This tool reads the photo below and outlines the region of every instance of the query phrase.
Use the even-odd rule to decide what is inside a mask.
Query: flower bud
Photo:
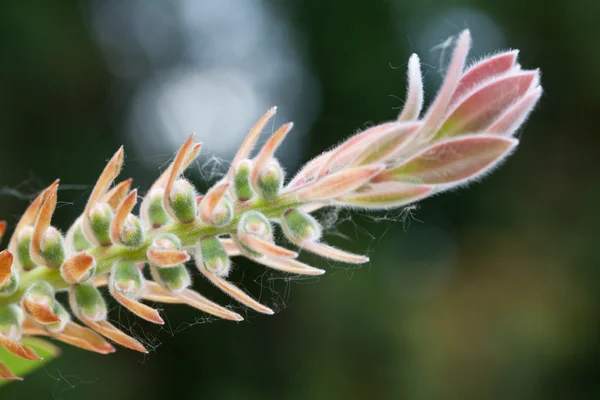
[[[83,229],[81,225],[81,221],[82,220],[78,219],[73,228],[74,229],[73,234],[70,245],[72,246],[73,250],[77,252],[81,251],[86,250],[92,247],[92,244],[88,241],[83,232]]]
[[[0,334],[1,334],[9,338],[9,339],[16,340],[20,339],[22,331],[22,325],[24,318],[22,310],[17,306],[13,304],[4,306],[0,306]]]
[[[63,263],[66,256],[65,243],[62,235],[55,227],[49,226],[42,239],[40,247],[40,254],[43,259],[49,268],[59,268]]]
[[[189,255],[186,250],[182,250],[181,242],[178,237],[172,234],[166,233],[158,235],[154,238],[152,243],[147,250],[146,254],[149,261],[152,266],[162,268],[169,268],[185,262],[189,260]]]
[[[297,209],[290,209],[285,211],[281,219],[281,223],[283,230],[286,235],[292,242],[305,241],[315,241],[319,239],[321,235],[321,229],[319,224],[314,217]]]
[[[234,188],[237,199],[241,202],[247,201],[254,197],[254,192],[250,184],[250,175],[252,167],[250,160],[245,159],[240,161],[236,167],[234,173]]]
[[[97,288],[90,284],[84,284],[80,285],[73,285],[72,290],[73,290],[72,303],[71,307],[76,310],[83,318],[88,319],[95,322],[105,320],[107,316],[107,310],[105,302]]]
[[[22,299],[22,305],[24,310],[35,319],[38,323],[45,324],[60,322],[59,317],[52,311],[55,302],[54,295],[54,289],[47,281],[38,281],[30,285]]]
[[[170,218],[163,206],[164,189],[160,188],[155,189],[151,190],[146,201],[147,207],[146,214],[153,229],[154,228],[158,228],[168,223]]]
[[[34,268],[36,265],[31,258],[30,253],[31,241],[34,229],[32,227],[28,226],[24,228],[19,233],[17,240],[17,254],[18,260],[23,270],[28,271]]]
[[[10,276],[7,281],[6,281],[1,285],[0,286],[0,298],[9,296],[13,294],[17,291],[18,287],[19,280],[18,278],[19,276],[17,272],[13,270]]]
[[[174,182],[169,195],[169,202],[175,217],[182,223],[188,223],[193,221],[196,217],[197,212],[196,191],[192,184],[188,181],[184,179],[179,179]]]
[[[178,293],[189,287],[191,284],[191,278],[187,270],[183,264],[181,264],[176,266],[168,268],[157,268],[153,266],[151,268],[151,273],[154,280],[162,286],[174,293]]]
[[[272,230],[270,222],[261,212],[251,210],[253,211],[248,211],[243,214],[238,224],[238,233],[255,236],[265,241],[272,241],[273,239]],[[262,254],[254,250],[245,244],[235,235],[233,238],[237,245],[244,254],[253,257],[262,257]]]
[[[121,261],[114,264],[111,271],[112,289],[122,295],[132,299],[137,299],[142,291],[144,281],[142,273],[134,262],[125,261]]]
[[[266,216],[261,213],[257,211],[248,211],[243,214],[238,224],[238,231],[256,236],[264,240],[270,240],[272,237],[272,230],[270,222]]]
[[[205,237],[198,242],[196,249],[196,262],[199,268],[203,267],[212,273],[221,276],[227,276],[230,268],[230,261],[226,250],[219,239],[214,236],[209,237]]]
[[[141,225],[140,221],[135,215],[129,214],[126,219],[123,229],[120,234],[121,244],[125,246],[135,248],[139,248],[144,242],[144,232]]]
[[[257,186],[263,198],[268,201],[275,201],[279,196],[283,186],[284,176],[284,172],[280,165],[276,159],[271,159],[260,172],[258,177]]]
[[[3,297],[11,295],[17,290],[18,286],[18,279],[19,275],[13,266],[14,259],[12,254],[7,250],[3,250],[5,251],[0,252],[0,297]]]
[[[93,235],[102,246],[108,246],[112,244],[110,237],[110,226],[112,221],[113,213],[112,209],[108,203],[96,203],[93,207],[90,213],[90,225]]]
[[[232,221],[233,217],[233,206],[231,202],[228,198],[224,196],[218,204],[216,205],[212,215],[211,221],[213,225],[220,227],[228,224]]]
[[[51,323],[46,325],[46,328],[50,331],[54,333],[59,333],[63,331],[68,323],[71,321],[71,317],[68,311],[58,301],[54,301],[52,309],[53,313],[61,320],[59,322]]]

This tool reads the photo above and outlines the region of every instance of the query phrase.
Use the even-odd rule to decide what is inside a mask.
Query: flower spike
[[[39,361],[39,355],[21,341],[23,337],[49,337],[95,353],[108,354],[116,350],[111,342],[147,354],[144,345],[109,322],[108,310],[115,301],[142,319],[158,324],[165,324],[160,312],[143,302],[182,304],[221,319],[238,322],[244,319],[240,314],[210,300],[192,289],[192,275],[186,264],[192,257],[200,274],[235,301],[264,315],[275,311],[227,279],[234,266],[230,258],[242,256],[270,269],[299,276],[322,276],[325,270],[297,260],[302,250],[330,260],[352,264],[368,263],[369,257],[328,245],[317,211],[326,207],[371,210],[397,209],[479,179],[507,159],[520,142],[514,136],[538,104],[542,94],[540,70],[524,70],[517,62],[518,50],[502,52],[466,66],[471,40],[468,30],[459,34],[441,87],[428,109],[423,111],[424,94],[420,60],[415,53],[408,60],[406,101],[403,109],[394,120],[373,125],[311,159],[284,187],[285,173],[275,153],[291,129],[292,123],[284,124],[271,135],[256,155],[252,154],[262,132],[276,113],[275,106],[260,117],[240,146],[226,175],[202,194],[182,175],[199,154],[202,146],[190,135],[141,201],[139,215],[133,212],[138,199],[138,189],[131,190],[131,178],[112,186],[122,167],[124,155],[122,146],[108,162],[94,186],[84,210],[67,231],[66,238],[50,223],[57,204],[58,180],[35,197],[19,221],[6,250],[0,252],[0,346],[19,357]],[[0,379],[17,380],[9,363],[0,359]],[[297,249],[282,247],[273,225],[280,225],[284,235]],[[68,291],[70,311],[54,297],[60,291]],[[7,224],[0,220],[0,238]],[[110,296],[105,299],[101,291],[105,285]],[[84,326],[72,321],[76,317]]]

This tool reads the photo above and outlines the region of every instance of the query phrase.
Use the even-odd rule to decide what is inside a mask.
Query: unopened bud
[[[18,278],[19,276],[17,272],[13,270],[11,273],[10,277],[1,285],[0,286],[0,298],[9,296],[15,293],[18,288],[18,284],[19,282]]]
[[[260,237],[262,239],[266,240],[270,240],[272,236],[272,232],[271,225],[267,217],[261,213],[257,211],[248,211],[243,214],[238,224],[238,230],[245,233]]]
[[[216,226],[223,226],[228,224],[232,221],[233,217],[233,206],[231,202],[228,198],[224,196],[220,202],[216,206],[213,212],[211,220],[212,224]]]
[[[251,210],[253,211],[248,211],[243,214],[238,224],[238,232],[255,236],[266,241],[272,241],[273,238],[271,225],[266,216],[259,212]],[[235,235],[233,238],[241,251],[248,255],[255,257],[262,257],[262,254],[243,244]]]
[[[105,302],[101,294],[97,288],[90,284],[85,284],[81,285],[73,285],[72,307],[76,309],[81,316],[94,322],[105,320],[107,316],[107,311]]]
[[[9,338],[9,339],[16,340],[20,339],[22,331],[22,325],[24,318],[22,310],[17,306],[13,304],[4,306],[0,306],[0,334],[1,334]]]
[[[54,296],[54,289],[48,282],[42,281],[38,281],[29,286],[22,300],[23,309],[37,321],[42,324],[47,324],[59,322],[59,317],[52,312],[55,301]]]
[[[179,179],[174,182],[169,195],[169,199],[170,205],[176,217],[180,222],[185,223],[191,222],[196,218],[197,210],[197,205],[196,198],[197,194],[192,184],[188,181],[184,179]]]
[[[40,254],[48,267],[53,268],[59,268],[63,263],[66,256],[65,243],[62,234],[54,227],[50,226],[46,231],[41,241],[40,250]]]
[[[277,160],[271,159],[266,165],[264,169],[259,173],[257,185],[263,198],[268,201],[275,201],[279,196],[283,186],[284,176],[284,172]]]
[[[237,199],[241,202],[247,201],[254,197],[254,192],[251,186],[250,181],[250,175],[252,167],[251,161],[246,159],[239,162],[235,169],[234,176],[234,188]]]
[[[297,209],[292,209],[285,211],[281,219],[281,222],[284,233],[294,242],[301,241],[315,241],[319,239],[321,235],[321,229],[319,224],[314,217]]]
[[[207,237],[200,240],[197,245],[196,252],[196,262],[199,268],[203,267],[215,274],[221,276],[227,276],[230,268],[230,261],[226,250],[219,239],[213,236],[211,237]]]
[[[67,324],[71,321],[71,317],[68,311],[58,301],[54,301],[54,304],[52,308],[53,313],[60,319],[60,321],[46,325],[46,328],[50,331],[55,333],[59,333],[63,331]]]
[[[82,220],[78,219],[74,228],[73,235],[71,239],[71,244],[73,249],[78,252],[81,251],[86,250],[92,247],[92,245],[86,238],[81,225],[81,221]]]
[[[164,189],[158,188],[153,190],[148,194],[148,198],[146,201],[147,207],[146,214],[153,229],[154,228],[158,228],[168,223],[170,218],[163,206]]]
[[[121,244],[128,247],[136,248],[140,248],[144,241],[144,232],[142,228],[141,224],[139,220],[135,215],[129,214],[124,225],[123,229],[120,234]]]
[[[110,237],[110,227],[113,216],[113,211],[108,203],[96,203],[93,207],[90,213],[90,225],[93,235],[102,246],[108,246],[112,244]]]
[[[113,290],[126,297],[133,299],[137,299],[142,291],[143,285],[143,274],[134,262],[125,261],[121,261],[114,264],[111,270],[111,279],[112,281],[111,286]]]
[[[191,279],[187,270],[183,264],[168,268],[161,268],[151,267],[151,273],[154,280],[162,286],[174,293],[178,293],[189,287],[191,284]]]
[[[189,260],[189,255],[187,251],[183,250],[179,239],[174,234],[161,234],[156,236],[146,252],[146,255],[151,265],[160,268],[169,268],[185,262]]]
[[[22,229],[18,236],[17,241],[17,254],[18,260],[24,271],[28,271],[34,268],[36,265],[31,258],[30,253],[31,241],[34,229],[29,226]]]

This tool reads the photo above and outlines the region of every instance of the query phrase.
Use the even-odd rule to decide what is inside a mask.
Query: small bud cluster
[[[422,116],[423,92],[419,59],[413,54],[408,67],[408,92],[404,109],[396,120],[369,128],[310,161],[286,185],[284,172],[274,154],[293,126],[288,122],[275,131],[256,154],[252,154],[260,134],[276,111],[274,107],[258,120],[242,144],[226,175],[203,195],[182,174],[200,153],[201,144],[190,137],[141,201],[139,215],[132,213],[138,201],[138,190],[131,189],[132,179],[113,184],[123,165],[124,151],[119,149],[104,168],[83,211],[64,235],[50,223],[57,204],[58,180],[41,192],[22,216],[6,250],[0,252],[0,345],[15,355],[32,360],[39,359],[35,351],[20,342],[23,336],[46,336],[102,355],[116,351],[111,342],[145,353],[143,344],[115,327],[107,318],[107,304],[101,287],[107,286],[110,297],[139,317],[157,324],[165,323],[158,312],[143,301],[185,304],[225,320],[242,321],[242,316],[207,299],[190,288],[192,281],[186,264],[192,257],[200,274],[238,302],[263,314],[274,312],[226,279],[234,266],[230,258],[242,255],[268,268],[296,275],[322,275],[325,271],[298,261],[298,252],[275,242],[274,223],[279,225],[288,241],[298,248],[332,260],[350,263],[367,263],[368,258],[333,247],[322,241],[322,228],[312,212],[324,207],[344,207],[374,210],[401,207],[437,193],[471,182],[502,162],[518,143],[513,136],[540,99],[539,71],[523,71],[516,62],[517,51],[499,53],[464,70],[471,39],[467,31],[459,36],[441,89],[428,110]],[[80,323],[74,322],[66,307],[55,298],[56,291],[68,291],[70,311]],[[0,378],[17,379],[6,365],[0,361]],[[145,278],[143,271],[148,268],[152,279]],[[0,234],[7,226],[0,222]]]

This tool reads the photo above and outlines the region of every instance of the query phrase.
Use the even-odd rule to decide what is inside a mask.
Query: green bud
[[[62,332],[67,324],[71,321],[71,317],[69,313],[58,301],[54,301],[52,309],[53,313],[57,315],[60,319],[60,322],[57,322],[46,325],[47,329],[52,332],[57,333]]]
[[[226,250],[219,239],[213,236],[211,237],[205,237],[198,242],[196,250],[196,263],[200,268],[201,265],[209,271],[220,276],[227,276],[230,268],[230,261]]]
[[[251,161],[246,159],[241,161],[240,161],[235,170],[234,175],[234,188],[237,199],[241,202],[247,201],[253,198],[255,194],[250,184],[250,180],[249,179],[252,168]]]
[[[9,338],[14,340],[18,340],[21,336],[22,329],[22,325],[24,318],[23,312],[19,306],[13,304],[4,306],[0,306],[0,333]]]
[[[283,187],[284,175],[283,170],[277,160],[273,159],[267,163],[264,169],[260,172],[257,183],[261,196],[266,200],[271,202],[277,200]]]
[[[175,235],[170,233],[163,233],[155,236],[152,242],[152,247],[157,249],[164,250],[181,250],[182,248],[181,240]]]
[[[23,269],[23,270],[28,271],[37,266],[33,261],[30,256],[30,252],[31,240],[33,233],[33,227],[24,227],[19,234],[17,240],[17,255],[19,262]]]
[[[321,229],[319,224],[314,217],[304,212],[297,209],[289,209],[282,214],[281,222],[283,230],[286,235],[292,242],[301,241],[315,241],[319,239],[321,235]]]
[[[11,275],[8,279],[4,284],[0,286],[0,298],[9,296],[13,294],[17,291],[18,287],[19,280],[19,276],[17,272],[13,270],[11,273]]]
[[[212,219],[212,223],[216,226],[220,227],[228,224],[232,221],[233,217],[233,206],[231,202],[227,197],[223,197],[223,198],[216,206],[213,212]]]
[[[158,189],[154,189],[147,195],[149,196],[147,204],[148,204],[147,214],[151,225],[154,228],[158,228],[168,223],[170,218],[163,206],[164,189]]]
[[[66,257],[65,243],[62,234],[54,227],[50,226],[46,231],[42,239],[40,249],[40,255],[47,262],[48,267],[55,268],[59,268],[63,263]]]
[[[158,268],[151,265],[151,274],[154,280],[162,286],[171,291],[177,293],[182,291],[191,285],[191,278],[187,270],[183,264],[174,267],[166,268]]]
[[[92,244],[88,241],[83,232],[83,229],[81,225],[81,221],[78,220],[74,229],[73,235],[71,241],[72,239],[72,243],[73,249],[77,252],[81,251],[86,250],[92,247]]]
[[[138,248],[142,246],[144,242],[144,231],[139,220],[135,215],[129,214],[126,221],[123,229],[120,236],[122,244],[125,246],[133,248]]]
[[[197,195],[195,189],[191,183],[184,179],[178,179],[172,186],[169,198],[170,205],[176,217],[180,222],[185,223],[191,222],[196,218],[197,212],[197,204],[196,197]]]
[[[271,225],[267,217],[257,211],[252,210],[244,213],[240,219],[238,226],[238,232],[253,235],[267,241],[272,241],[273,238]],[[262,254],[255,251],[242,243],[236,236],[232,236],[232,237],[236,244],[244,254],[253,257],[262,257]]]
[[[72,307],[76,308],[78,312],[85,318],[95,321],[105,320],[107,316],[107,311],[105,302],[101,294],[97,288],[90,284],[84,284],[80,285],[74,285],[72,289],[74,293]]]
[[[110,237],[110,227],[113,216],[113,211],[109,204],[105,203],[98,203],[92,207],[90,214],[90,223],[91,229],[95,237],[102,246],[108,246],[112,244]]]
[[[141,292],[144,282],[142,273],[134,262],[125,261],[121,261],[114,264],[111,270],[111,287],[120,294],[131,299],[137,299]]]

